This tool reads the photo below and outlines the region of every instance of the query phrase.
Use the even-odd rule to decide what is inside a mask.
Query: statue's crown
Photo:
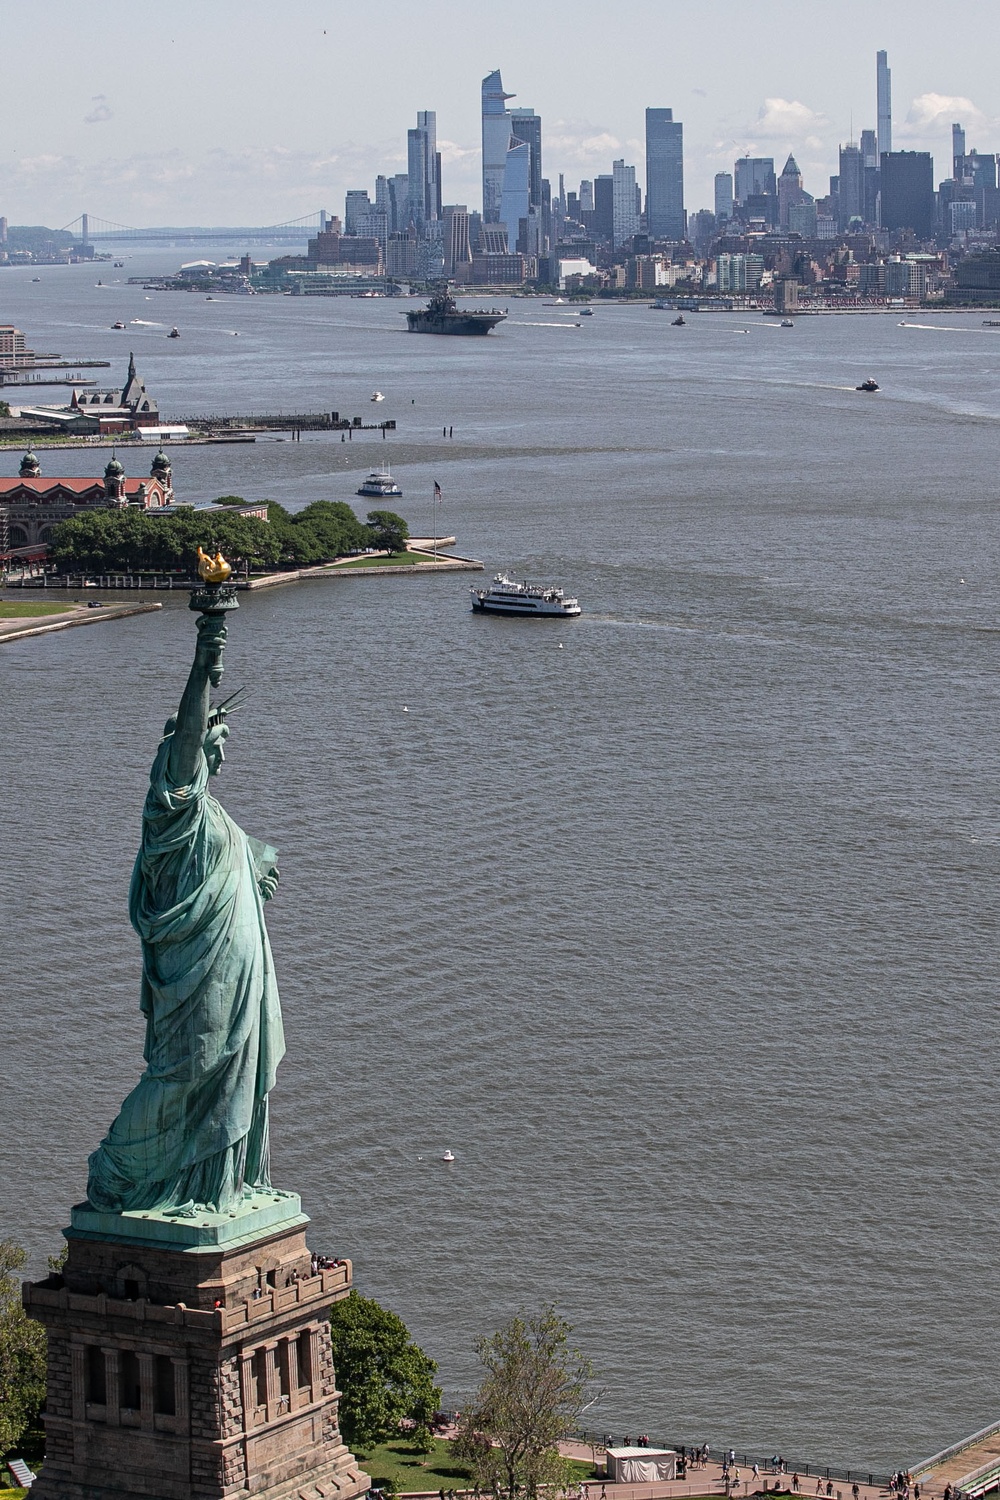
[[[229,697],[216,705],[211,709],[208,721],[209,728],[223,724],[228,714],[236,711],[243,706],[244,695],[248,690],[241,686]]]

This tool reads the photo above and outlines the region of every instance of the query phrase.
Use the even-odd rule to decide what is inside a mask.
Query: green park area
[[[70,606],[66,603],[57,603],[37,601],[25,602],[0,600],[0,620],[11,619],[29,618],[66,613]],[[0,1490],[0,1500],[4,1493]]]
[[[405,552],[409,532],[406,522],[392,511],[371,511],[363,523],[345,501],[318,500],[293,514],[277,502],[267,501],[268,521],[241,514],[235,508],[245,503],[240,496],[226,495],[214,502],[220,508],[210,512],[181,505],[166,516],[132,507],[123,510],[94,508],[57,524],[52,531],[51,559],[58,574],[96,576],[119,573],[145,573],[190,575],[198,545],[210,553],[221,550],[238,575],[320,565],[369,548],[403,554],[402,562],[414,561]]]
[[[425,1491],[474,1488],[475,1478],[472,1466],[453,1456],[451,1441],[439,1438],[431,1440],[429,1453],[405,1437],[382,1443],[358,1456],[363,1468],[373,1477],[373,1484],[401,1494]],[[565,1460],[565,1482],[572,1485],[593,1478],[595,1471],[592,1463],[579,1460]]]
[[[334,566],[341,568],[374,568],[392,566],[409,566],[417,563],[432,560],[421,554],[404,551],[375,556],[355,557],[339,560]]]

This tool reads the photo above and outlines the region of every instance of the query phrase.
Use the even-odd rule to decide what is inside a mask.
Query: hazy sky
[[[0,0],[5,68],[0,100],[0,210],[13,223],[66,225],[82,212],[129,225],[202,223],[267,225],[324,209],[341,214],[346,188],[372,188],[375,173],[406,170],[406,133],[419,109],[436,109],[445,201],[481,206],[479,88],[483,75],[498,66],[515,105],[537,109],[543,120],[543,169],[555,188],[560,169],[572,188],[624,155],[644,181],[643,112],[647,105],[671,107],[685,126],[685,199],[689,211],[712,205],[712,177],[745,151],[776,157],[777,170],[794,150],[809,191],[822,196],[837,165],[837,144],[875,124],[875,51],[887,48],[892,73],[895,148],[932,150],[937,181],[949,174],[951,120],[966,124],[969,148],[1000,151],[1000,4],[990,0],[841,0],[837,6],[815,0],[533,0],[380,0],[374,4],[314,0],[177,0],[141,7],[132,0]]]

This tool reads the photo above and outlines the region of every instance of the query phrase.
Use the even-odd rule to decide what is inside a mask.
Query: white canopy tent
[[[659,1482],[676,1479],[676,1450],[631,1446],[607,1449],[607,1474],[609,1482],[634,1484]]]

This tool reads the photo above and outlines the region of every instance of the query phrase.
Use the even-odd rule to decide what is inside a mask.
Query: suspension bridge
[[[76,243],[107,246],[149,243],[179,244],[220,243],[248,246],[257,244],[302,243],[319,232],[329,217],[325,210],[321,209],[299,219],[267,226],[212,226],[138,228],[104,220],[85,212],[63,228],[74,236]]]

